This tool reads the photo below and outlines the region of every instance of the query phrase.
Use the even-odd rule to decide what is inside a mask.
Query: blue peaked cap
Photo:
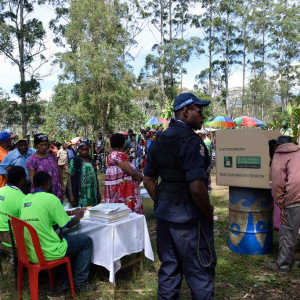
[[[4,142],[10,138],[11,138],[11,134],[7,133],[9,132],[4,131],[0,133],[0,142]]]
[[[175,112],[183,108],[184,107],[192,104],[204,107],[210,104],[211,102],[212,101],[205,100],[201,100],[196,97],[193,93],[182,93],[176,97],[173,104],[173,108],[174,112]]]

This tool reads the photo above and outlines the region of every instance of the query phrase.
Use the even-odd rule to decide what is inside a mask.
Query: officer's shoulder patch
[[[3,201],[5,200],[5,197],[4,196],[0,196],[0,200]]]
[[[200,143],[200,151],[199,151],[201,156],[204,156],[205,154],[205,150],[203,144]]]
[[[33,202],[27,202],[29,203],[24,203],[24,207],[30,207],[32,203]]]

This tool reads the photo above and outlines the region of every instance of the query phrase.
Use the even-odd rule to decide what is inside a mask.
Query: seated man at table
[[[33,180],[35,192],[26,196],[23,200],[21,211],[20,218],[34,227],[38,234],[40,242],[46,261],[50,261],[62,258],[66,255],[70,257],[72,265],[73,278],[76,292],[87,291],[90,287],[87,282],[93,245],[92,239],[84,235],[79,235],[59,237],[54,230],[52,226],[57,225],[61,228],[65,226],[69,228],[77,224],[84,214],[84,210],[79,208],[73,211],[75,216],[71,219],[66,213],[59,199],[51,193],[52,185],[51,178],[49,174],[43,171],[39,171],[34,175]],[[30,262],[35,263],[39,263],[30,238],[25,231],[27,253]],[[67,278],[61,282],[62,289],[67,288]]]
[[[8,220],[8,215],[12,215],[19,218],[21,206],[22,201],[25,196],[21,190],[21,189],[26,183],[26,173],[24,168],[20,166],[15,166],[10,168],[7,174],[7,183],[4,187],[0,188],[0,231],[9,231]]]

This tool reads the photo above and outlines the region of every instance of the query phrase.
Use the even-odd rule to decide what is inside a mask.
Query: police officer
[[[214,248],[213,227],[213,212],[210,202],[207,187],[207,169],[209,165],[209,159],[206,147],[202,140],[193,130],[200,129],[204,121],[203,108],[208,105],[210,101],[199,100],[193,93],[183,93],[176,97],[173,106],[175,114],[175,119],[171,119],[169,128],[161,133],[157,139],[150,145],[146,166],[144,172],[144,186],[155,203],[154,214],[157,219],[157,242],[158,254],[161,264],[158,276],[158,299],[178,299],[183,275],[191,291],[191,296],[193,300],[213,299],[216,257]]]

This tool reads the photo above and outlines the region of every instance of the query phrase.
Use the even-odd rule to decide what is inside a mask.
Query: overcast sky
[[[137,38],[138,46],[135,50],[135,54],[139,53],[135,60],[130,64],[133,66],[135,75],[138,75],[144,64],[146,55],[150,53],[153,45],[156,41],[152,32],[146,28]],[[52,41],[53,37],[53,33],[49,29],[49,22],[54,16],[54,9],[50,6],[42,6],[37,8],[32,16],[37,18],[44,23],[44,27],[47,31],[47,36],[45,42],[47,49],[45,56],[50,58],[50,62],[54,58],[54,53],[61,51]],[[10,60],[5,59],[3,55],[0,55],[0,87],[9,94],[15,83],[19,82],[20,79],[18,70],[16,65],[12,65]],[[183,85],[187,88],[192,89],[195,83],[195,76],[200,73],[201,70],[207,67],[207,60],[204,55],[200,58],[192,57],[189,63],[184,65],[187,71],[183,78]],[[44,78],[41,82],[41,99],[50,99],[53,91],[54,86],[58,83],[58,76],[60,72],[59,67],[54,67],[50,75]],[[230,88],[241,86],[242,80],[240,72],[235,72],[230,78]],[[39,73],[43,75],[49,74],[49,73],[52,68],[49,62],[40,69]],[[195,29],[191,29],[188,33],[190,36],[199,34]],[[15,96],[11,94],[11,98],[15,98]]]

